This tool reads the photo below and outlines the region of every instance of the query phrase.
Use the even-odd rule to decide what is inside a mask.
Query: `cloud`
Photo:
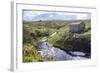
[[[32,18],[33,18],[38,14],[36,12],[32,11],[23,11],[23,20],[32,20]]]
[[[50,19],[51,18],[51,19],[58,18],[59,19],[59,18],[61,19],[64,19],[65,16],[67,17],[65,19],[66,20],[70,18],[70,20],[72,19],[72,20],[76,20],[77,19],[77,20],[80,20],[83,19],[84,20],[84,19],[90,19],[91,18],[91,15],[86,13],[70,13],[70,12],[48,12],[48,11],[33,11],[33,10],[30,10],[30,11],[29,10],[25,10],[23,11],[23,20],[26,20],[26,21],[32,21],[35,20],[35,17],[38,17],[38,19],[40,19],[43,18],[45,20],[45,19]],[[45,15],[49,13],[49,14],[52,14],[52,15],[48,15],[48,16],[46,16],[46,18],[43,15]],[[41,18],[39,18],[38,16],[42,15]],[[59,17],[59,16],[61,16]],[[56,16],[55,16],[56,15]],[[60,18],[61,17],[61,18]]]
[[[77,17],[77,19],[91,19],[91,15],[89,14],[78,14]]]

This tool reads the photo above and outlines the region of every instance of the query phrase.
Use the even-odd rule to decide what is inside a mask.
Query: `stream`
[[[43,42],[39,44],[38,48],[39,52],[40,50],[41,52],[42,57],[46,58],[51,61],[54,61],[52,60],[57,61],[70,60],[76,60],[89,59],[86,57],[86,53],[78,51],[72,51],[66,52],[62,50],[59,48],[53,46],[49,46],[48,43],[48,41],[46,40],[44,41]]]

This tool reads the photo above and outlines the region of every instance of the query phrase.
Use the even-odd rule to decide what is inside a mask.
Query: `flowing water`
[[[72,51],[66,52],[62,50],[59,48],[53,47],[55,46],[50,46],[48,45],[48,41],[43,41],[40,45],[39,43],[38,50],[42,52],[41,56],[42,55],[44,57],[49,59],[50,60],[60,61],[67,60],[76,60],[89,59],[85,56],[86,54],[86,53],[78,51]]]

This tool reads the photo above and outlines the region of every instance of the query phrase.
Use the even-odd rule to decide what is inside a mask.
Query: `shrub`
[[[26,44],[24,44],[23,49],[23,62],[36,62],[45,61],[44,57],[43,59],[40,53],[38,52],[34,46],[28,43]]]

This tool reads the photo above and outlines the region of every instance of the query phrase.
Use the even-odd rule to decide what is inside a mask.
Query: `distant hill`
[[[44,13],[46,14],[41,14],[34,17],[33,20],[44,20],[42,21],[47,20],[75,20],[76,18],[76,16],[74,15],[66,15],[54,13]]]
[[[45,14],[40,14],[35,16],[34,18],[33,16],[31,17],[29,16],[28,18],[28,16],[23,18],[23,20],[28,21],[36,21],[43,20],[41,21],[50,20],[75,20],[77,17],[74,15],[67,15],[55,13],[43,13]]]

